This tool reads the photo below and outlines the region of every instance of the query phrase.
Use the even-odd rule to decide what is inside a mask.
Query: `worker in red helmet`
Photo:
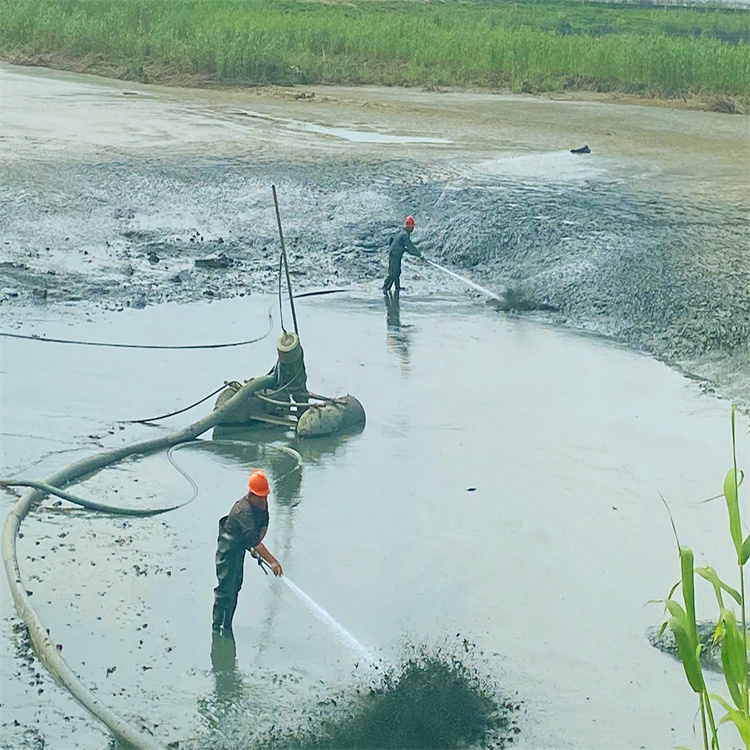
[[[270,492],[268,480],[263,470],[256,470],[250,475],[247,494],[236,502],[228,514],[220,519],[216,558],[216,571],[218,584],[214,591],[215,596],[212,627],[215,632],[224,631],[227,635],[232,633],[232,621],[237,605],[238,595],[242,585],[245,551],[249,550],[266,562],[277,577],[283,574],[282,566],[262,543],[268,529],[269,517],[267,498]]]
[[[403,228],[392,238],[389,249],[389,255],[388,274],[383,284],[382,290],[385,295],[390,291],[391,287],[395,285],[395,292],[401,291],[400,281],[402,256],[406,252],[419,258],[422,257],[421,253],[409,237],[415,228],[415,219],[410,215],[406,217]]]

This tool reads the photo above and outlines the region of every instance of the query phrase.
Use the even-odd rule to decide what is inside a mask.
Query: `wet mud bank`
[[[608,335],[670,363],[747,406],[750,388],[741,374],[750,371],[750,256],[744,207],[684,201],[656,192],[648,194],[602,176],[560,184],[499,177],[471,181],[413,161],[314,160],[303,163],[259,162],[242,158],[194,159],[107,162],[58,166],[33,165],[6,172],[0,207],[5,217],[0,266],[0,303],[6,312],[18,305],[47,305],[82,302],[113,310],[164,303],[216,299],[273,291],[277,282],[278,239],[269,199],[272,182],[279,186],[291,270],[298,290],[368,283],[374,294],[386,268],[386,248],[397,219],[409,211],[420,218],[415,237],[426,255],[497,291],[503,297],[497,311],[542,316],[552,321]],[[411,263],[404,273],[409,293],[434,294],[461,287],[432,268]],[[559,161],[596,157],[567,155]]]

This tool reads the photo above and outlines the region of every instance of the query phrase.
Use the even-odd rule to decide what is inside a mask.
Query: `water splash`
[[[486,662],[476,669],[474,647],[465,640],[457,641],[451,649],[411,646],[409,655],[398,665],[385,666],[385,673],[369,684],[359,684],[355,694],[346,690],[318,702],[308,715],[298,716],[285,727],[277,725],[256,740],[237,745],[244,750],[366,750],[399,750],[432,748],[436,750],[454,750],[458,748],[475,747],[498,750],[512,744],[520,730],[518,723],[521,704],[504,696],[492,677],[484,673]]]
[[[321,621],[344,643],[369,664],[374,664],[376,660],[375,655],[361,643],[323,608],[314,601],[286,576],[281,576],[281,579],[309,609],[315,617]]]

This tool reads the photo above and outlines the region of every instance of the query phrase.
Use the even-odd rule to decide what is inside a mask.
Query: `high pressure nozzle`
[[[251,548],[250,553],[252,557],[256,559],[258,565],[265,574],[268,575],[267,563],[254,548]]]

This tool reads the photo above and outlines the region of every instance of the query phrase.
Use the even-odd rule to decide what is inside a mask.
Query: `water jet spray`
[[[470,280],[431,260],[424,258],[425,262],[445,273],[451,276],[492,299],[500,302],[502,301],[501,297],[494,292]]]

